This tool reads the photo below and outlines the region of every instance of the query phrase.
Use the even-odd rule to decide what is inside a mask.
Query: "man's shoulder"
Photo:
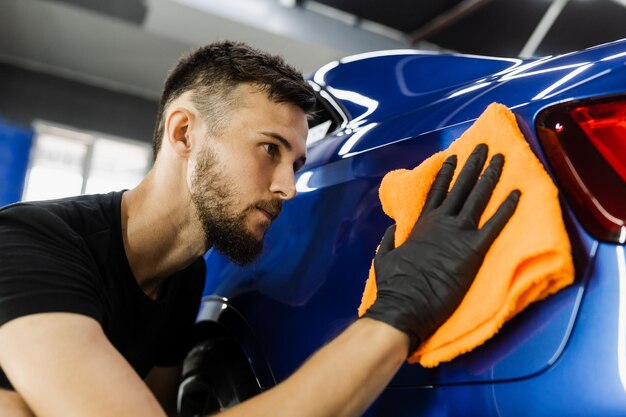
[[[54,210],[50,210],[50,206],[44,202],[25,202],[10,205],[0,209],[0,233],[4,234],[21,232],[27,235],[35,237],[40,234],[49,235],[61,235],[65,234],[70,230],[66,222]]]

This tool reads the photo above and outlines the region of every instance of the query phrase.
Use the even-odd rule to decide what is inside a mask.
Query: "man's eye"
[[[263,145],[266,151],[269,155],[274,156],[278,151],[278,146],[274,144],[270,143],[267,143]]]

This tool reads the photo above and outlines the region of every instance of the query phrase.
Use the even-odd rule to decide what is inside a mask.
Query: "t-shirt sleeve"
[[[99,321],[102,319],[102,301],[99,295],[96,265],[83,239],[75,233],[61,218],[41,207],[34,205],[16,205],[0,210],[0,326],[13,319],[27,315],[48,312],[67,312],[87,315]]]
[[[197,341],[196,334],[197,329],[196,322],[205,283],[206,267],[204,259],[202,257],[186,270],[187,273],[180,277],[179,286],[176,291],[176,301],[169,309],[167,326],[171,330],[156,362],[156,366],[168,367],[180,364]]]

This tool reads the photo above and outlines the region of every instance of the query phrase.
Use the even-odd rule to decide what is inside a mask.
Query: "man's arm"
[[[376,398],[388,383],[406,359],[408,353],[409,339],[406,334],[382,322],[365,318],[355,322],[344,332],[315,354],[297,371],[285,381],[272,389],[220,414],[225,417],[279,417],[283,416],[315,417],[328,416],[337,417],[360,416]]]
[[[43,313],[15,319],[0,327],[0,363],[14,386],[37,417],[137,417],[165,417],[165,414],[148,388],[106,338],[97,322],[89,317],[67,313]],[[316,354],[297,372],[283,384],[224,413],[224,416],[353,416],[362,413],[388,382],[407,357],[408,337],[402,332],[386,324],[368,318],[356,322],[336,339]]]
[[[168,415],[168,417],[174,417],[177,415],[176,408],[176,398],[178,386],[180,379],[180,374],[181,366],[167,368],[155,367],[145,379],[146,384],[155,396]],[[0,389],[0,408],[3,417],[35,417],[34,415],[19,393],[11,390]]]
[[[0,409],[2,413],[2,416],[9,417],[34,417],[30,409],[19,394],[19,393],[10,390],[0,389]]]
[[[166,416],[151,392],[127,362],[109,342],[97,321],[86,316],[68,313],[41,313],[17,318],[0,327],[0,364],[15,388],[37,417],[134,417],[138,416],[159,417]]]

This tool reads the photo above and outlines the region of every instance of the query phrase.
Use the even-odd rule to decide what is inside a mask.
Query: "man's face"
[[[304,164],[305,144],[308,129],[304,112],[295,105],[270,101],[265,94],[247,85],[242,85],[235,92],[240,98],[237,108],[232,111],[229,124],[217,137],[208,135],[203,149],[199,151],[191,181],[191,197],[197,217],[203,228],[207,242],[236,263],[244,265],[253,262],[262,251],[264,235],[281,210],[283,201],[295,196],[294,173]]]

